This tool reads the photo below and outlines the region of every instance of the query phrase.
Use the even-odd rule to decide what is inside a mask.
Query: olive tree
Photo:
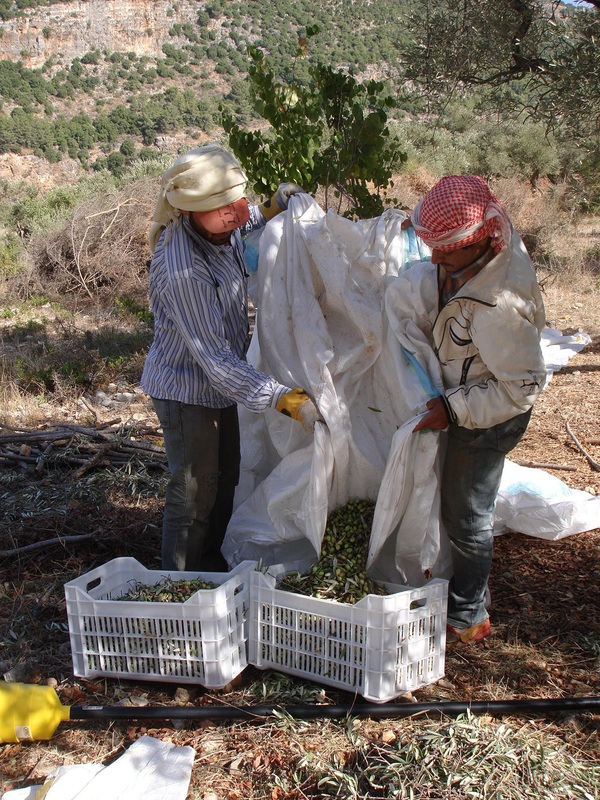
[[[557,0],[423,0],[410,1],[406,21],[411,36],[409,43],[400,47],[400,57],[406,77],[427,97],[431,110],[441,107],[452,96],[478,88],[483,90],[487,108],[519,111],[534,119],[542,120],[549,129],[567,131],[570,136],[597,147],[600,134],[600,59],[598,55],[598,42],[600,38],[600,0],[568,7]]]

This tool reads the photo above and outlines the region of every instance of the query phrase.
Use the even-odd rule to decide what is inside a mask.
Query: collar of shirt
[[[483,254],[472,263],[467,265],[457,272],[449,273],[440,268],[438,280],[440,289],[440,298],[442,306],[446,304],[459,290],[465,284],[476,275],[497,255],[491,245]]]

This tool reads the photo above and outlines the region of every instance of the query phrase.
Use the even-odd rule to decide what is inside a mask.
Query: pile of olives
[[[306,575],[295,572],[285,574],[278,583],[278,588],[299,594],[351,604],[370,594],[384,595],[389,593],[385,587],[369,578],[366,573],[366,565],[375,504],[367,500],[353,499],[343,506],[333,511],[328,517],[319,559]]]

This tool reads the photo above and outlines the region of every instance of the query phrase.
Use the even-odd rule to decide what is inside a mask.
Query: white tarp
[[[98,800],[183,800],[187,797],[195,753],[191,746],[179,746],[148,736],[142,736],[133,743],[124,754],[107,766],[99,764],[79,764],[60,766],[53,771],[42,785],[8,791],[2,795],[2,800]]]
[[[591,530],[600,526],[600,496],[595,496],[585,491],[573,489],[556,477],[541,469],[524,467],[506,459],[495,509],[494,532],[498,534],[513,531],[548,540],[558,540],[570,535]]]
[[[303,387],[314,397],[323,419],[312,435],[274,410],[258,415],[241,408],[242,472],[233,513],[222,550],[231,566],[249,558],[271,564],[317,558],[329,513],[355,496],[377,502],[369,558],[371,575],[420,586],[428,575],[447,576],[449,561],[445,537],[440,535],[438,475],[439,452],[444,436],[433,432],[411,433],[429,398],[439,393],[441,382],[439,365],[418,323],[426,311],[419,307],[419,292],[412,293],[410,303],[397,292],[393,278],[430,252],[400,226],[407,215],[390,209],[376,219],[353,222],[331,212],[325,214],[309,195],[293,196],[289,210],[268,223],[260,240],[259,267],[253,289],[259,311],[248,360],[286,385]]]
[[[546,387],[555,371],[558,371],[566,365],[572,356],[581,351],[586,345],[591,343],[591,338],[588,334],[581,332],[564,336],[560,331],[547,328],[542,332],[541,341],[547,371],[546,378]]]

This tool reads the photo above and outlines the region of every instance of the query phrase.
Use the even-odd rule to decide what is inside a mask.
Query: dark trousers
[[[227,571],[227,564],[221,553],[221,547],[232,512],[235,488],[239,480],[240,458],[240,440],[237,406],[216,409],[153,398],[154,407],[163,430],[164,442],[170,473],[166,492],[162,539],[162,569],[213,572]]]
[[[526,430],[531,414],[531,410],[488,429],[467,429],[454,424],[450,424],[441,483],[441,509],[442,521],[451,543],[453,574],[449,589],[448,620],[450,625],[462,629],[484,622],[488,616],[485,606],[485,593],[491,569],[493,550],[493,511],[501,479],[505,457],[518,443]]]

